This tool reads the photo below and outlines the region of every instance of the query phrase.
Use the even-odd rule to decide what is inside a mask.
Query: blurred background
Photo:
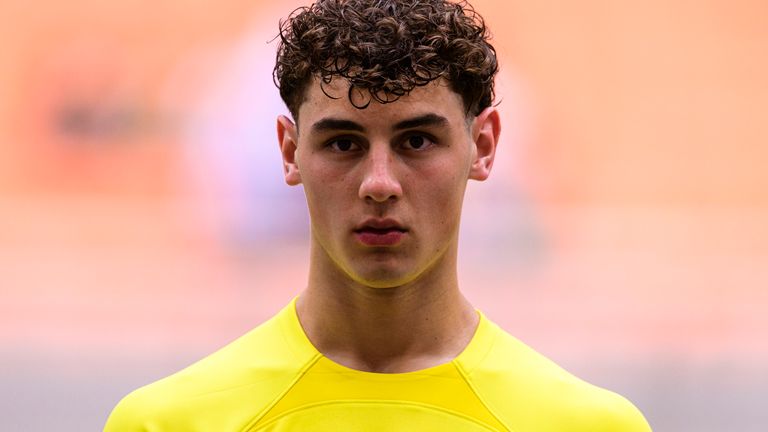
[[[502,63],[497,88],[504,130],[492,179],[469,186],[462,230],[461,283],[471,301],[502,327],[580,376],[626,395],[643,411],[656,431],[764,431],[768,425],[768,78],[768,3],[761,1],[508,1],[474,0],[475,7],[487,18]],[[44,2],[0,1],[0,414],[0,431],[99,431],[112,408],[128,391],[182,368],[241,335],[276,312],[303,288],[306,279],[308,222],[301,189],[284,186],[274,130],[275,116],[285,112],[271,78],[278,20],[303,2],[140,0]]]

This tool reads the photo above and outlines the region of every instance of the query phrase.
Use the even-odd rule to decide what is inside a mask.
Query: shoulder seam
[[[290,391],[301,379],[307,372],[322,356],[320,353],[317,353],[300,369],[291,383],[269,404],[250,421],[243,430],[243,432],[251,431],[266,414],[281,400],[287,395]]]
[[[497,326],[491,321],[484,317],[482,318],[484,322],[480,323],[487,328],[487,331],[493,331],[490,343],[488,343],[484,351],[477,361],[472,362],[469,366],[469,369],[461,369],[469,373],[470,373],[472,369],[482,362],[488,355],[493,347],[495,345],[499,335],[499,330]],[[455,363],[459,364],[460,362],[461,355],[453,360]],[[480,330],[478,327],[478,331]]]
[[[461,377],[475,396],[490,414],[503,426],[507,429],[507,432],[514,432],[505,421],[502,420],[483,398],[472,383],[472,382],[469,378],[469,372],[462,366],[460,362],[455,359],[451,362]],[[499,336],[498,331],[493,331],[493,338],[486,351],[484,352],[481,360],[472,365],[473,369],[477,364],[482,363],[482,359],[485,359],[491,351],[496,343],[496,341]],[[490,320],[485,323],[493,328],[494,325]]]
[[[476,389],[472,384],[463,368],[460,364],[454,363],[454,364],[463,380],[486,409],[498,422],[506,428],[507,432],[514,432],[488,405]]]
[[[499,423],[505,427],[508,432],[514,432],[507,423],[503,421],[487,403],[474,386],[469,378],[468,373],[460,363],[454,359],[452,362],[461,377],[472,392],[486,409]],[[493,339],[490,346],[483,356],[484,359],[491,350],[492,346],[496,344],[498,333],[494,331]]]

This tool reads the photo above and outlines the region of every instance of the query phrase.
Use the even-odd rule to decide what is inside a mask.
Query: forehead
[[[432,113],[443,116],[451,122],[464,123],[466,119],[463,102],[460,96],[452,90],[446,81],[438,80],[420,87],[390,103],[381,103],[374,99],[367,89],[350,88],[349,83],[343,79],[335,79],[327,84],[316,78],[308,85],[304,101],[299,108],[298,121],[303,125],[310,125],[319,119],[325,117],[345,118],[363,123],[387,123],[414,116]]]

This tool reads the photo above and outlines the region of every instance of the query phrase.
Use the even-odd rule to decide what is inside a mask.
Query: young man
[[[321,0],[310,7],[299,9],[282,25],[275,76],[294,121],[281,115],[276,124],[287,184],[303,184],[311,219],[310,277],[305,291],[279,314],[220,351],[178,373],[130,394],[114,410],[105,428],[110,431],[398,431],[630,432],[651,430],[638,410],[622,397],[579,380],[495,326],[469,304],[459,291],[456,269],[460,213],[467,180],[485,180],[491,171],[500,130],[499,114],[492,104],[496,59],[481,18],[468,7],[441,0]]]

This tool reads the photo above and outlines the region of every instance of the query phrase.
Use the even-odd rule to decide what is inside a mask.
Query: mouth
[[[356,238],[363,244],[367,246],[394,246],[402,242],[402,241],[409,231],[398,222],[391,220],[381,220],[373,219],[365,222],[358,227],[354,231]]]

